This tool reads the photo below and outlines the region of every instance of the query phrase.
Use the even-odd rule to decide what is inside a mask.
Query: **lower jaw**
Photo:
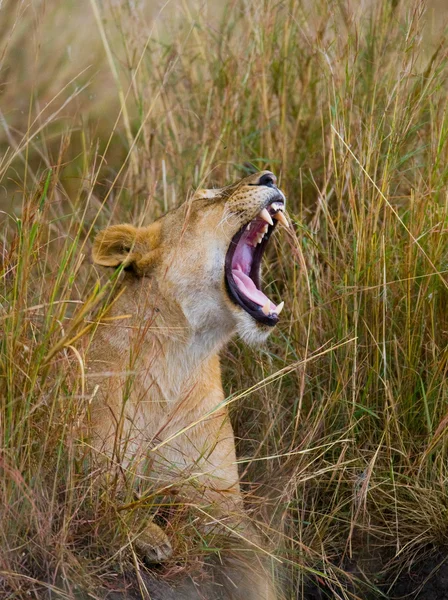
[[[227,277],[225,278],[226,284],[227,292],[230,299],[234,305],[238,306],[242,312],[252,318],[257,324],[264,325],[268,327],[274,327],[278,323],[279,319],[278,315],[275,314],[265,315],[262,310],[260,306],[252,302],[248,309],[244,306],[243,302],[238,301],[235,296],[232,292],[232,287]],[[236,287],[236,284],[233,285]]]

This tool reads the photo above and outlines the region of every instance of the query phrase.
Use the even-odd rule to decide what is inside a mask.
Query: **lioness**
[[[236,462],[234,436],[225,404],[221,378],[219,352],[235,332],[250,345],[264,341],[278,322],[283,302],[277,305],[261,291],[260,265],[267,242],[278,222],[288,226],[285,210],[285,195],[277,188],[275,175],[264,170],[221,189],[198,191],[193,198],[148,226],[139,228],[126,224],[112,226],[98,233],[93,246],[93,262],[106,267],[124,267],[124,277],[109,316],[130,316],[127,320],[108,320],[99,326],[88,354],[88,377],[90,389],[94,390],[89,421],[98,455],[107,456],[122,468],[144,474],[159,484],[174,487],[180,495],[200,504],[253,546],[259,543],[244,515]],[[272,584],[262,568],[253,568],[250,574],[233,566],[228,571],[230,597],[248,600],[271,600],[276,597]],[[171,550],[167,535],[153,523],[140,537],[136,546],[155,562],[169,557]]]

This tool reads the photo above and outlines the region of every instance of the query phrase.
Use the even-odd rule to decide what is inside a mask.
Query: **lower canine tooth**
[[[263,313],[267,316],[270,312],[270,303],[268,300],[265,305],[262,308]]]
[[[285,215],[282,211],[277,211],[279,212],[275,213],[274,218],[287,228],[289,228],[289,224],[287,219]]]
[[[269,227],[268,224],[265,224],[261,230],[263,233],[267,233]]]
[[[284,307],[284,301],[282,301],[277,307],[275,313],[276,311],[277,315],[279,315],[283,309]]]

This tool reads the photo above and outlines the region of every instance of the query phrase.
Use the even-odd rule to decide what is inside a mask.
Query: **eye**
[[[274,175],[270,174],[265,174],[260,177],[260,178],[257,185],[264,186],[273,187],[276,183],[276,179]]]

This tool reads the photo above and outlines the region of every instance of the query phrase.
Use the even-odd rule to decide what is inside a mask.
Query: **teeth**
[[[268,229],[269,225],[268,227],[268,224],[265,224],[261,230],[263,233],[267,233]]]
[[[252,241],[252,244],[254,247],[261,243],[261,242],[263,239],[264,234],[262,233],[258,233],[254,238]]]
[[[277,307],[275,313],[276,311],[277,315],[279,315],[283,309],[284,307],[284,301],[282,301]]]
[[[273,221],[267,209],[265,208],[260,212],[259,216],[264,220],[270,225],[273,225]]]
[[[279,211],[274,214],[274,218],[287,228],[289,228],[289,224],[287,219],[285,215],[282,211]]]
[[[263,313],[267,316],[270,312],[270,301],[268,300],[264,306],[262,308]]]
[[[251,228],[251,222],[249,222],[246,229],[247,229],[248,232]]]

